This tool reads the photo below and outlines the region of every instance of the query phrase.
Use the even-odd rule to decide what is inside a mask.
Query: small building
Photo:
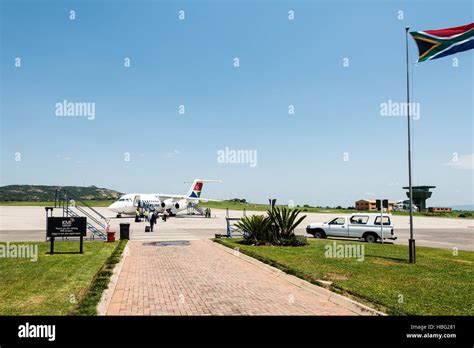
[[[441,212],[452,212],[452,208],[446,207],[429,207],[428,210],[430,212],[436,212],[434,213]]]
[[[362,199],[355,202],[355,208],[356,210],[367,211],[377,211],[376,200],[374,199]],[[392,211],[395,206],[396,203],[392,201],[389,201],[388,206],[388,211]]]

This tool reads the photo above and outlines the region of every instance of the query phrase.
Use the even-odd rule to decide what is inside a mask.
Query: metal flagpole
[[[416,263],[415,244],[415,240],[413,234],[413,210],[412,187],[411,154],[411,145],[410,122],[410,102],[409,79],[409,62],[408,39],[409,28],[407,25],[406,30],[406,68],[407,76],[406,74],[407,88],[407,112],[408,134],[408,161],[409,183],[409,216],[410,228],[409,251],[409,259],[410,263]]]

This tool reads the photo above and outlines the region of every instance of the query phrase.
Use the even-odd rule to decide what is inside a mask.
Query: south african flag
[[[413,32],[410,32],[417,44],[419,52],[418,62],[422,62],[427,60],[431,60],[443,57],[468,50],[474,48],[474,23],[462,26],[437,30],[429,30]]]

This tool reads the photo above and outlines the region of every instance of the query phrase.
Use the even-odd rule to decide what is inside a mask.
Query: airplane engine
[[[167,199],[161,202],[161,207],[165,209],[166,210],[171,209],[174,205],[172,200],[171,199]]]
[[[177,202],[176,202],[174,206],[177,210],[183,209],[187,207],[187,201],[185,200],[181,200]]]

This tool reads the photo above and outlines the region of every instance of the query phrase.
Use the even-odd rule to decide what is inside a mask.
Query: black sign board
[[[378,199],[376,201],[376,206],[377,210],[380,210],[381,208],[381,203],[384,208],[389,208],[388,200],[386,199],[382,200]]]
[[[86,217],[48,217],[47,226],[47,237],[75,237],[86,236],[86,230],[87,226]]]
[[[86,217],[47,217],[47,235],[50,239],[51,245],[51,254],[55,253],[54,252],[54,243],[55,237],[80,237],[80,254],[83,250],[83,237],[86,236],[87,228],[87,222]]]

